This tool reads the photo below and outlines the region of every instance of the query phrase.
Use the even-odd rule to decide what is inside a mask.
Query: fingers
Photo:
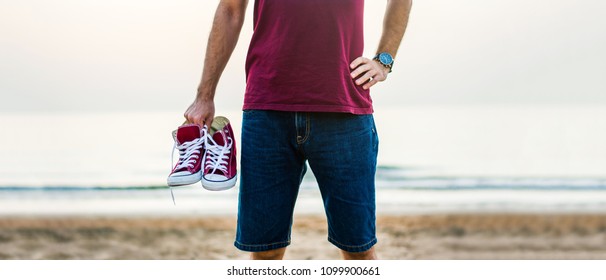
[[[361,86],[366,90],[375,85],[379,82],[386,80],[387,76],[387,70],[381,65],[377,62],[363,57],[359,57],[353,61],[350,65],[351,68],[354,69],[351,73],[351,77],[355,80],[356,85]]]
[[[383,69],[377,69],[376,67],[372,67],[372,69],[368,71],[363,75],[359,77],[356,81],[357,86],[358,85],[364,85],[364,88],[367,89],[369,88],[368,85],[372,86],[379,82],[386,80],[386,76],[382,70]]]
[[[186,120],[186,123],[191,124],[196,124],[200,125],[201,124],[203,119],[202,118],[201,114],[197,114],[196,111],[196,109],[193,105],[189,107],[184,116]]]
[[[210,126],[214,118],[214,103],[210,102],[195,102],[185,111],[184,116],[187,121],[187,123],[199,125],[200,127],[204,127],[204,125]]]
[[[214,118],[211,116],[208,117],[204,119],[204,124],[206,127],[207,131],[210,131],[211,126]]]
[[[375,85],[380,81],[377,79],[372,79],[372,80],[364,85],[363,88],[366,90]]]
[[[365,83],[369,82],[369,79],[370,81],[374,74],[374,72],[373,71],[369,71],[367,72],[356,80],[355,83],[358,85],[363,85]]]
[[[211,117],[203,115],[186,115],[186,119],[188,124],[195,124],[201,126],[199,127],[204,127],[207,123],[209,127],[212,122],[213,118],[214,117]]]
[[[370,59],[364,57],[360,57],[356,59],[350,64],[350,68],[352,69],[355,69],[361,65],[362,64],[366,64],[371,61],[370,60]]]
[[[191,115],[191,111],[192,107],[191,109],[192,106],[190,106],[186,111],[184,114],[184,117],[186,121],[185,120],[185,124],[189,124],[194,123],[193,120],[193,116]]]
[[[357,77],[364,73],[369,71],[372,67],[371,64],[363,64],[359,66],[355,69],[355,70],[351,72],[351,77],[355,79]]]
[[[186,120],[186,124],[197,124],[199,125],[201,123],[200,118],[195,116],[196,115],[186,113],[185,116],[184,114]]]

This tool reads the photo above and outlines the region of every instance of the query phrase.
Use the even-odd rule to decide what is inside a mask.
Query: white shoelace
[[[231,137],[227,137],[228,142],[223,145],[218,145],[211,137],[207,137],[206,152],[206,156],[205,169],[213,169],[209,174],[214,174],[217,170],[227,173],[229,155],[231,152],[233,141]]]
[[[182,144],[177,146],[177,142],[174,143],[173,152],[175,148],[179,150],[179,164],[174,169],[177,170],[182,168],[189,167],[189,168],[194,167],[196,161],[201,158],[200,152],[204,144],[204,136],[191,141]],[[174,152],[171,157],[171,168],[173,167],[174,161]]]
[[[193,140],[193,141],[186,142],[180,145],[177,145],[177,141],[175,141],[173,147],[171,155],[171,170],[174,165],[174,150],[177,149],[179,150],[179,161],[177,165],[174,170],[178,170],[182,168],[189,167],[194,167],[196,161],[201,159],[200,152],[204,145],[206,138],[206,126],[201,132],[202,136]],[[173,192],[172,187],[169,187],[174,205],[176,204]]]

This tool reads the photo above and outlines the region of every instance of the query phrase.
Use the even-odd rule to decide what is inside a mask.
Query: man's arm
[[[412,5],[412,0],[388,0],[387,8],[384,19],[382,36],[379,45],[377,53],[385,52],[390,53],[394,58],[396,55],[407,27],[410,12]],[[376,61],[363,57],[354,60],[350,66],[352,70],[351,77],[355,78],[365,73],[355,81],[357,85],[364,85],[363,88],[367,89],[382,81],[386,80],[389,70]],[[371,77],[372,81],[368,82]]]
[[[215,93],[220,77],[228,62],[236,46],[243,24],[248,0],[221,0],[216,11],[211,32],[208,42],[201,81],[198,87],[195,101],[189,106],[184,115],[188,122],[203,126],[206,124],[209,128],[215,115],[214,99]]]

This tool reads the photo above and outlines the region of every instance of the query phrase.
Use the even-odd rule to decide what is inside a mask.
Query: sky
[[[193,101],[200,76],[207,39],[218,0],[182,0],[178,1],[142,0],[22,0],[18,1],[0,0],[0,112],[109,111],[182,111]],[[565,1],[561,0],[461,0],[426,0],[414,2],[408,30],[395,62],[394,71],[385,82],[372,89],[375,108],[394,106],[423,104],[606,104],[606,5],[606,1],[594,0]],[[218,109],[240,109],[243,98],[245,84],[244,69],[245,55],[252,32],[252,16],[253,4],[250,0],[245,25],[237,47],[219,85],[215,102]],[[366,0],[366,17],[365,21],[366,57],[374,56],[381,32],[381,24],[386,0]]]

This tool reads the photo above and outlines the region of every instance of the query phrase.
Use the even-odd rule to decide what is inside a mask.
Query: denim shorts
[[[241,175],[236,240],[234,244],[240,250],[253,252],[266,251],[288,246],[291,241],[291,232],[294,208],[301,182],[306,170],[307,161],[318,182],[328,223],[328,241],[344,251],[353,252],[362,252],[368,250],[377,242],[375,220],[375,177],[378,147],[378,137],[372,115],[355,115],[344,113],[319,113],[246,110],[243,114],[241,149]]]

